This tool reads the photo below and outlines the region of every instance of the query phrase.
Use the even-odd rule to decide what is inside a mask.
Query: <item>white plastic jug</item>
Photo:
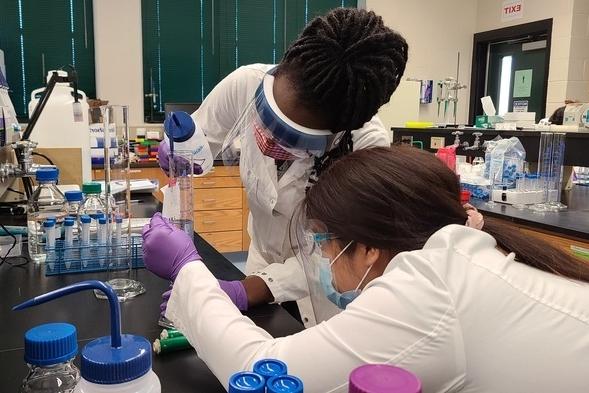
[[[81,148],[82,170],[83,181],[92,181],[90,155],[90,136],[88,116],[89,107],[85,93],[79,89],[78,92],[82,97],[79,101],[81,105],[83,120],[75,123],[73,108],[74,98],[72,94],[73,88],[67,83],[57,83],[30,137],[31,140],[38,142],[38,148],[69,148],[74,147]],[[29,104],[29,117],[33,112],[40,99],[35,96],[46,89],[40,88],[31,92],[31,100]],[[49,80],[54,71],[49,71],[46,79]],[[66,76],[65,71],[57,71],[60,76]]]

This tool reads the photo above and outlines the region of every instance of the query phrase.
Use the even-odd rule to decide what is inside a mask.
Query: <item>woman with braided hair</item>
[[[251,239],[246,266],[247,277],[244,281],[219,282],[221,287],[242,311],[259,303],[297,301],[301,319],[308,326],[334,315],[339,310],[323,298],[316,304],[310,299],[305,277],[290,245],[288,226],[295,207],[304,197],[305,192],[334,160],[356,149],[390,145],[390,135],[376,115],[379,108],[388,101],[400,82],[408,59],[408,45],[402,36],[384,25],[382,18],[373,12],[354,8],[339,8],[311,21],[287,50],[279,65],[254,64],[240,67],[225,78],[215,87],[192,116],[196,124],[206,135],[213,155],[223,159],[226,164],[239,164],[241,178],[247,193],[250,212],[247,229]],[[160,147],[160,162],[162,169],[167,170],[166,157],[170,147],[164,142]],[[162,258],[172,257],[175,250],[168,248],[162,250]]]

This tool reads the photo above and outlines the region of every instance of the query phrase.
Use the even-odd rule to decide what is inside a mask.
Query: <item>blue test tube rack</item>
[[[130,244],[126,239],[122,239],[120,244],[114,242],[109,244],[103,245],[94,242],[87,246],[83,246],[79,240],[74,240],[71,247],[66,246],[64,240],[57,240],[55,249],[47,253],[47,258],[45,262],[45,275],[47,276],[115,270],[123,270],[128,268],[127,260],[131,257],[131,264],[132,268],[144,268],[142,246],[142,238],[139,236],[131,236]]]

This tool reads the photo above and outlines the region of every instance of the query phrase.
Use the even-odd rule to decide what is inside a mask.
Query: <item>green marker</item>
[[[156,354],[172,352],[180,350],[192,348],[186,337],[182,336],[181,337],[177,337],[166,339],[156,339],[153,344],[153,350]]]
[[[181,332],[176,329],[164,329],[160,334],[160,339],[166,339],[178,337],[182,337],[184,336]]]

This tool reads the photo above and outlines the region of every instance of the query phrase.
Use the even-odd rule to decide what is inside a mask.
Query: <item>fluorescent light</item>
[[[502,59],[501,70],[500,83],[499,100],[499,104],[498,115],[501,116],[508,112],[508,108],[510,93],[511,82],[512,60],[512,56],[504,56]]]

